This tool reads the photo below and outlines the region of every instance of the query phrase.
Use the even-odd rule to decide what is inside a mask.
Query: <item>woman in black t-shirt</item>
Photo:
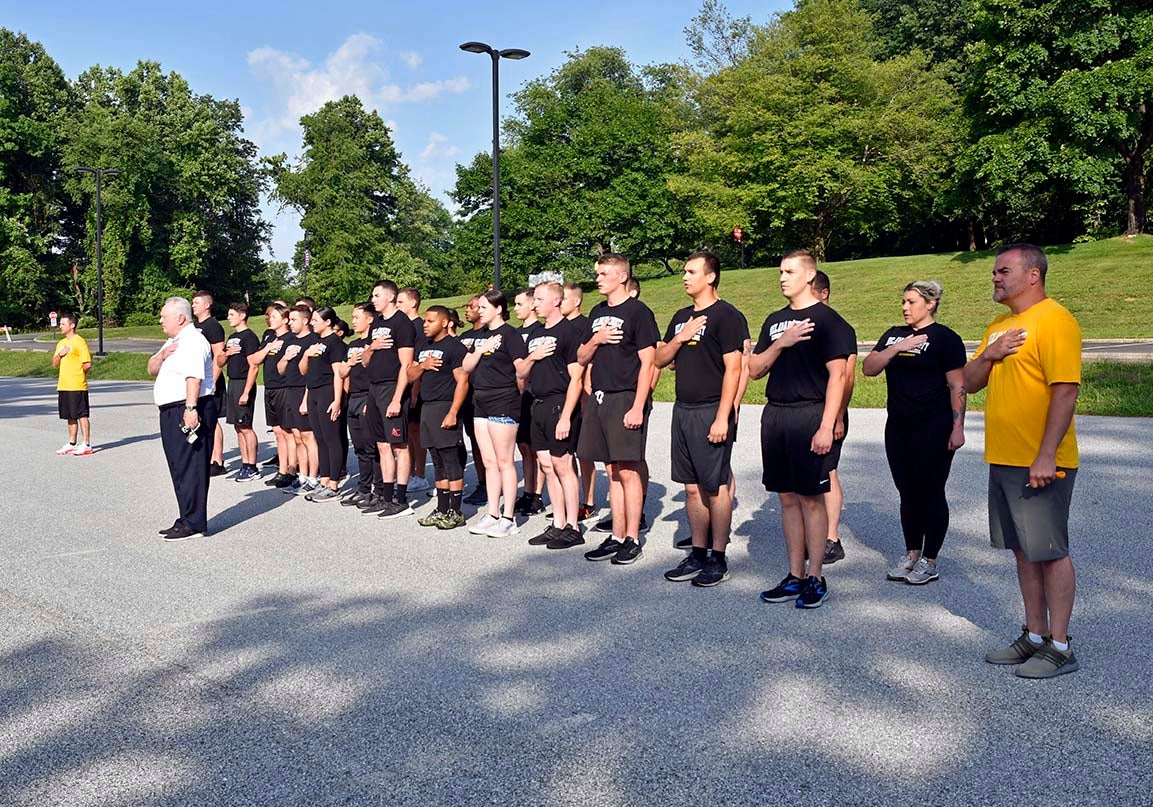
[[[517,379],[517,366],[528,356],[524,340],[514,327],[506,323],[508,304],[504,295],[496,291],[487,291],[478,298],[479,321],[485,328],[462,364],[474,390],[474,428],[486,473],[488,500],[487,513],[469,528],[471,533],[503,538],[518,532],[514,514],[518,484],[514,452],[521,407],[522,389]]]
[[[934,320],[943,290],[937,281],[918,281],[905,286],[902,308],[906,325],[886,330],[861,366],[866,377],[886,373],[888,393],[885,437],[886,453],[893,478],[900,495],[900,515],[907,553],[887,574],[887,579],[922,585],[938,578],[937,559],[949,525],[949,509],[944,490],[955,451],[964,444],[964,420],[966,401],[962,375],[967,356],[960,336]]]
[[[300,361],[300,369],[307,387],[307,416],[317,445],[320,488],[306,496],[307,500],[316,502],[336,500],[345,449],[340,435],[344,380],[347,373],[347,346],[335,329],[338,318],[333,308],[321,306],[312,313],[311,326],[319,341],[305,350]]]

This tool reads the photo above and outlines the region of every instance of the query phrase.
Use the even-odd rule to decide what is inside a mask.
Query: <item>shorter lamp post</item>
[[[101,193],[103,177],[115,177],[121,173],[118,169],[81,166],[75,169],[78,173],[87,174],[92,174],[95,178],[96,216],[97,272],[97,310],[98,344],[97,356],[105,356],[104,348],[103,329],[104,322],[103,309],[104,296],[102,264],[102,212]]]

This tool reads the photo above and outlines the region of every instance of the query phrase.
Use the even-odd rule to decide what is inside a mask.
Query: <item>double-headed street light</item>
[[[97,294],[98,356],[104,356],[103,323],[103,303],[104,297],[102,263],[102,214],[101,199],[102,177],[115,177],[121,173],[118,169],[81,166],[75,169],[78,173],[87,174],[92,174],[95,178],[96,214],[97,273]]]
[[[471,53],[488,54],[492,60],[492,100],[493,134],[492,159],[493,165],[493,218],[494,240],[494,288],[500,290],[500,157],[499,134],[499,62],[501,58],[519,60],[526,58],[531,55],[528,51],[516,48],[497,50],[484,43],[478,42],[467,42],[460,45],[460,49]]]

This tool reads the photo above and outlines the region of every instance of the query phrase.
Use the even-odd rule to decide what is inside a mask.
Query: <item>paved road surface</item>
[[[1153,645],[1148,641],[1153,554],[1149,552],[1153,421],[1081,417],[1083,456],[1072,523],[1081,589],[1073,632],[1083,671],[1052,682],[1026,682],[980,661],[983,651],[1014,636],[1021,617],[1009,558],[987,547],[981,419],[974,416],[949,486],[954,516],[939,583],[918,589],[882,580],[900,541],[894,497],[882,455],[882,412],[854,411],[844,459],[846,559],[828,571],[833,598],[816,613],[759,603],[757,593],[785,571],[776,507],[758,488],[757,407],[748,408],[735,461],[740,493],[731,581],[711,591],[665,582],[659,574],[681,559],[671,542],[685,533],[679,492],[668,482],[668,406],[654,409],[650,517],[655,520],[642,560],[629,568],[587,563],[576,553],[527,548],[523,539],[543,526],[538,518],[516,539],[498,541],[361,517],[337,505],[310,504],[255,485],[215,480],[210,498],[213,537],[168,547],[155,535],[175,514],[147,384],[94,384],[95,454],[87,458],[55,458],[62,431],[50,380],[0,380],[0,448],[5,476],[0,535],[0,805],[382,805],[1149,804],[1153,775]]]

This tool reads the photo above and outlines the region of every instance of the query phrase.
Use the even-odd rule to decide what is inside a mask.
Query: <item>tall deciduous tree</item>
[[[292,165],[284,154],[268,160],[275,180],[273,198],[300,211],[305,238],[297,245],[298,256],[306,248],[311,256],[307,279],[309,294],[340,303],[365,299],[377,278],[387,275],[401,285],[413,285],[426,291],[435,284],[433,275],[446,250],[444,240],[451,220],[444,208],[412,180],[395,147],[388,128],[377,112],[365,110],[359,98],[346,96],[301,119],[305,148],[299,161]]]

